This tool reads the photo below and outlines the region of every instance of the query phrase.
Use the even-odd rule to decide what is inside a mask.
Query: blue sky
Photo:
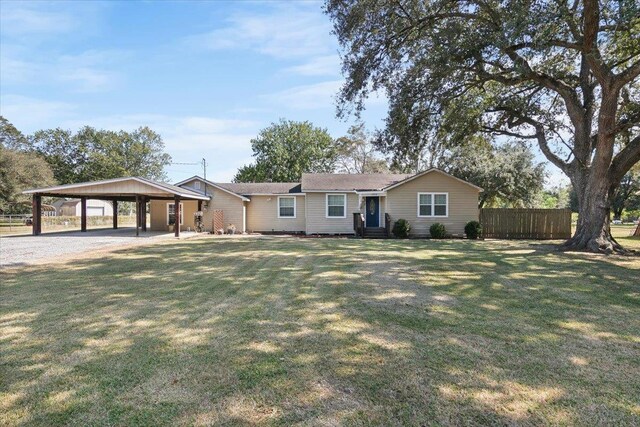
[[[0,4],[1,27],[0,74],[0,112],[26,134],[44,128],[61,127],[75,130],[85,124],[100,128],[130,130],[146,124],[161,134],[175,162],[198,162],[203,156],[209,162],[208,179],[230,181],[238,167],[251,161],[250,139],[261,129],[280,118],[309,121],[328,130],[335,137],[342,136],[353,122],[335,119],[335,96],[342,82],[338,45],[327,16],[322,13],[322,2],[251,2],[198,1],[194,2],[128,2],[124,1],[22,2],[3,0]],[[381,96],[370,99],[363,119],[369,129],[381,127],[387,101]],[[173,165],[167,168],[171,182],[202,172],[198,166]]]

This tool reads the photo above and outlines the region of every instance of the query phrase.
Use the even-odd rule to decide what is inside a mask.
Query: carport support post
[[[145,232],[147,231],[147,223],[146,210],[147,198],[146,196],[142,196],[141,203],[141,210],[140,214],[141,226],[142,231]]]
[[[136,236],[139,236],[140,218],[140,199],[138,195],[135,196],[136,208]]]
[[[117,229],[118,227],[118,202],[115,198],[112,202],[113,210],[113,229]]]
[[[174,222],[175,237],[180,237],[180,227],[181,219],[180,214],[181,216],[180,207],[180,198],[179,196],[175,196],[174,201],[175,223]]]
[[[34,195],[32,201],[32,235],[41,235],[41,195]]]
[[[86,233],[87,229],[87,201],[86,197],[81,197],[81,231]]]

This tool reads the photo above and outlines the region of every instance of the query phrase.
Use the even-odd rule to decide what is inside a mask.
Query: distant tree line
[[[56,184],[67,184],[129,176],[139,176],[162,181],[168,178],[163,168],[171,162],[171,158],[164,150],[164,143],[160,135],[147,127],[141,127],[131,132],[102,130],[86,126],[75,132],[59,128],[40,130],[30,135],[25,135],[21,132],[5,118],[0,115],[0,210],[9,213],[21,213],[29,210],[29,197],[21,194],[25,189],[48,186]]]

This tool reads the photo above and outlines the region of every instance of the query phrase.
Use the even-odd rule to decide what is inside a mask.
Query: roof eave
[[[195,179],[199,179],[207,185],[211,185],[211,186],[227,193],[235,196],[240,198],[244,201],[251,201],[247,197],[227,189],[215,183],[205,179],[196,175],[173,185],[180,186],[186,183]]]
[[[140,183],[145,184],[158,189],[164,192],[176,195],[176,196],[200,200],[210,200],[210,197],[205,195],[200,195],[194,192],[177,192],[158,183],[138,177],[123,177],[106,180],[69,184],[58,186],[26,190],[21,193],[24,194],[36,194],[41,193],[54,194],[58,193],[62,195],[64,190],[77,189],[90,186],[114,183],[130,180],[136,181]],[[94,194],[94,196],[99,196],[99,194]],[[91,195],[87,195],[86,197],[91,197]],[[77,197],[81,197],[79,194]]]

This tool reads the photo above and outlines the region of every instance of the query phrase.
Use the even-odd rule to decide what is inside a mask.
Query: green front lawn
[[[477,424],[640,425],[640,259],[560,253],[545,244],[525,242],[420,241],[281,238],[266,240],[208,238],[164,243],[123,250],[104,256],[4,272],[0,277],[0,425],[248,425],[387,425]]]

